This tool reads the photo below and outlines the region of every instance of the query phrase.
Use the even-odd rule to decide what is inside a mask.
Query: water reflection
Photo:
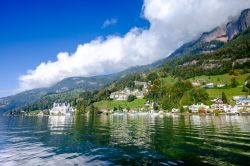
[[[72,116],[49,116],[48,121],[48,127],[50,128],[51,134],[63,134],[64,132],[67,128],[71,128],[73,125],[74,117]]]
[[[205,164],[212,165],[247,165],[250,158],[250,116],[244,116],[158,116],[146,114],[107,115],[69,117],[65,116],[33,117],[0,117],[0,165],[54,165],[58,164],[67,165],[72,165],[76,164],[81,165],[201,165]]]

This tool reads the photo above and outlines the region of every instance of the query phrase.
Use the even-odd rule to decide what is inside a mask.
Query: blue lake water
[[[250,116],[170,116],[163,116],[141,115],[136,114],[119,116],[111,115],[107,116],[105,115],[70,117],[57,116],[43,117],[16,117],[0,116],[0,165],[55,165],[59,166],[68,165],[250,165]]]

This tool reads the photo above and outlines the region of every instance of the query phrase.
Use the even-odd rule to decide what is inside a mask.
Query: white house
[[[233,100],[235,101],[243,99],[250,98],[250,95],[246,96],[233,96]]]
[[[76,110],[72,107],[71,107],[69,103],[54,103],[53,106],[53,108],[49,110],[51,116],[52,115],[63,115],[61,116],[69,115],[73,115],[75,111]]]
[[[191,112],[197,112],[201,109],[209,110],[209,106],[205,105],[202,103],[200,104],[194,104],[188,107]]]
[[[241,109],[245,109],[249,111],[250,111],[250,96],[245,96],[247,97],[241,96],[234,96],[233,99],[236,103],[236,106],[240,107]]]
[[[179,111],[179,109],[174,108],[170,111],[173,113],[178,113]]]
[[[228,106],[224,106],[224,111],[227,113],[238,113],[238,112],[241,108],[237,106],[233,106],[227,105]]]
[[[212,100],[211,100],[213,104],[212,103],[211,108],[212,112],[214,110],[219,110],[225,112],[226,112],[224,109],[226,105],[227,107],[227,104],[224,104],[222,99],[221,98],[217,98]]]
[[[206,88],[214,88],[215,86],[215,84],[213,83],[208,83],[205,85],[201,87]]]
[[[144,98],[145,95],[148,91],[148,84],[145,82],[143,82],[135,81],[135,85],[139,85],[144,87],[143,88],[142,91],[141,91],[137,89],[131,90],[129,88],[125,88],[125,89],[114,92],[110,94],[110,98],[116,100],[127,100],[130,95],[136,96],[136,98],[140,99]]]
[[[222,88],[225,87],[225,84],[218,84],[217,86],[218,88]]]
[[[196,82],[192,82],[192,86],[195,87],[197,87],[201,85],[201,83],[197,81]]]
[[[122,90],[123,91],[118,91],[111,93],[110,98],[116,100],[127,100],[128,96],[129,96],[126,92]]]
[[[250,98],[242,98],[238,100],[236,100],[236,104],[238,107],[247,108],[245,109],[250,109]]]

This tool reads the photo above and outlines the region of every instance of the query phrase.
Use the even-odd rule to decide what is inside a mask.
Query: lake
[[[59,166],[68,165],[168,165],[249,165],[250,159],[250,116],[190,116],[168,115],[170,116],[130,114],[132,115],[105,115],[69,117],[58,116],[42,117],[17,117],[0,116],[0,165],[57,165]]]

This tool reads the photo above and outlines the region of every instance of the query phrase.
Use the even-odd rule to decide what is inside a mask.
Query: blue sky
[[[142,0],[128,0],[124,1],[112,0],[29,0],[1,0],[0,3],[0,60],[0,96],[4,96],[10,94],[13,89],[17,88],[18,84],[18,77],[26,73],[28,69],[33,69],[42,62],[47,62],[48,60],[55,61],[58,53],[63,51],[74,52],[78,44],[87,42],[99,36],[105,36],[111,34],[117,34],[122,35],[129,31],[130,28],[135,26],[142,27],[147,27],[148,23],[146,20],[141,18],[141,10],[143,2]],[[116,24],[104,27],[103,24],[107,19],[113,19],[117,20]]]

